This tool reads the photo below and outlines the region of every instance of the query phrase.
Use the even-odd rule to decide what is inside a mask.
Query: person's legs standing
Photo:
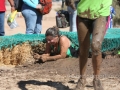
[[[76,22],[77,10],[76,10],[72,12],[71,17],[72,15],[71,20],[72,18],[71,25],[71,29],[69,29],[73,31],[71,32],[76,32],[77,31]]]
[[[26,26],[26,34],[34,34],[35,26],[36,28],[37,16],[36,9],[34,9],[24,4],[22,8],[22,14],[25,20]]]
[[[105,27],[106,23],[106,17],[101,17],[99,18],[94,21],[94,27],[92,35],[92,45],[91,43],[92,51],[92,59],[94,74],[94,82],[93,80],[95,90],[103,90],[103,89],[98,78],[99,78],[100,70],[100,66],[102,62],[102,57],[101,50],[102,42],[104,38],[104,33],[106,29],[106,25]]]
[[[90,24],[88,20],[86,21],[85,19],[81,19],[81,18],[77,16],[77,30],[79,43],[80,47],[79,60],[80,75],[80,78],[76,87],[75,90],[84,90],[85,82],[84,78],[85,80],[85,76],[84,76],[87,64],[88,55],[90,43],[90,33],[89,28],[88,28]]]
[[[37,18],[36,25],[34,30],[34,34],[40,34],[42,29],[42,14],[37,13],[39,14],[37,14]]]
[[[4,31],[4,22],[5,16],[5,12],[0,12],[0,36],[4,36],[5,32]]]
[[[72,32],[76,32],[77,31],[76,22],[77,10],[73,10],[69,5],[68,8],[69,15],[70,27],[70,31]]]

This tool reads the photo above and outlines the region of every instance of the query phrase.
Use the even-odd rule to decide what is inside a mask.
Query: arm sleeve
[[[37,4],[36,4],[30,0],[23,0],[24,3],[31,7],[36,8]]]

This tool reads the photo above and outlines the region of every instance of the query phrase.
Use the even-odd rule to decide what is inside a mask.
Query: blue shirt
[[[31,7],[36,8],[37,5],[39,4],[40,0],[23,0],[24,3]]]
[[[112,19],[115,15],[116,13],[113,7],[111,5],[110,8],[110,19]]]

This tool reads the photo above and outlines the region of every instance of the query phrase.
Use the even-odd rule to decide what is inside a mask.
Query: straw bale
[[[31,45],[29,42],[24,42],[26,43],[19,44],[15,46],[11,47],[13,48],[8,48],[1,50],[0,51],[0,64],[11,65],[17,65],[30,64],[35,62],[35,59],[33,57],[33,53],[37,53],[42,54],[45,52],[45,48],[46,44],[42,42],[39,43],[39,44],[32,46]]]

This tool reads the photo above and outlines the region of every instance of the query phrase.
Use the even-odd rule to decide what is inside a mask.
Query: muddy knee
[[[101,52],[101,41],[99,40],[95,40],[97,41],[92,42],[91,46],[92,50],[92,54],[95,55],[99,55]]]

